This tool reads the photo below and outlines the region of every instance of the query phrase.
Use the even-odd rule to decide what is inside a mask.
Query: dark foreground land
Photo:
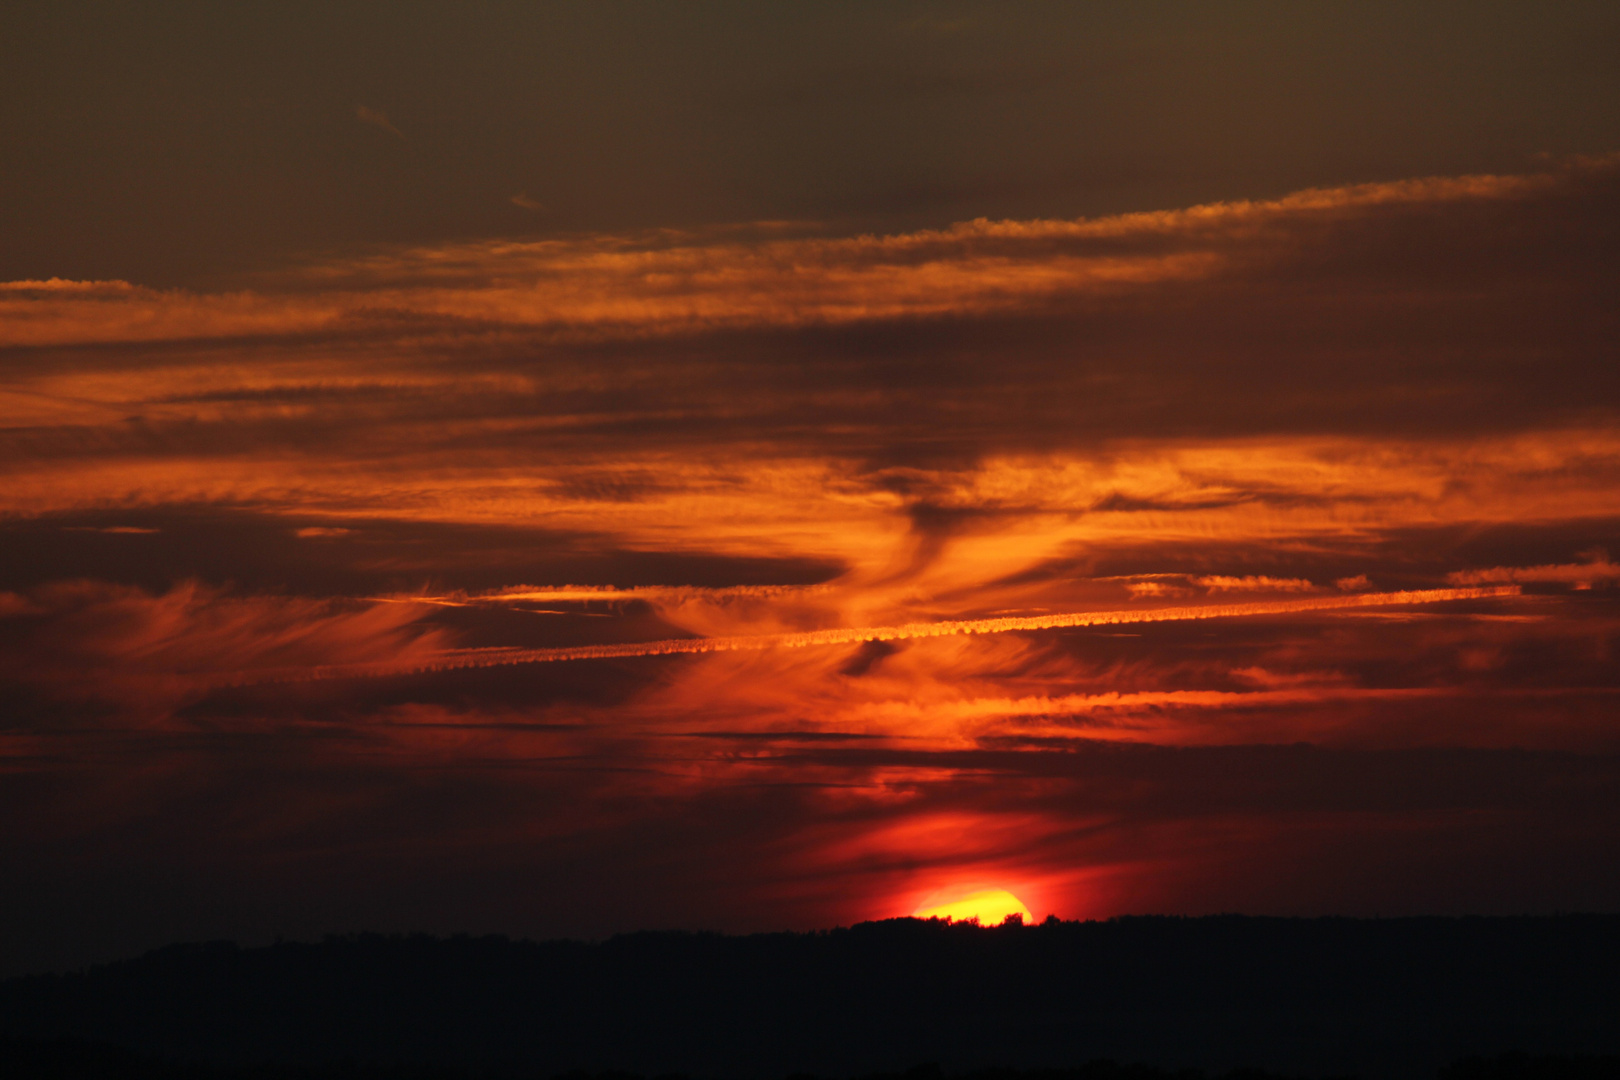
[[[111,1046],[67,1040],[20,1042],[0,1040],[0,1068],[10,1080],[497,1080],[520,1077],[530,1080],[649,1080],[636,1074],[571,1072],[552,1077],[530,1071],[344,1062],[315,1066],[291,1064],[231,1065],[169,1061]],[[1303,1080],[1259,1070],[1235,1070],[1212,1076],[1200,1070],[1167,1070],[1139,1063],[1123,1065],[1105,1060],[1070,1069],[1028,1070],[986,1069],[947,1076],[932,1062],[900,1073],[875,1073],[855,1080]],[[1613,1080],[1620,1075],[1620,1057],[1583,1056],[1575,1057],[1509,1054],[1490,1059],[1466,1058],[1440,1070],[1434,1080]],[[672,1073],[652,1080],[693,1080]],[[785,1080],[819,1080],[799,1073]]]
[[[1620,1075],[1620,915],[1538,918],[1390,919],[1140,918],[988,928],[901,919],[818,933],[729,936],[677,933],[635,933],[598,944],[364,935],[244,950],[227,943],[176,946],[72,975],[29,977],[0,984],[0,1068],[14,1076],[308,1077],[550,1076],[570,1072],[711,1077],[863,1076],[936,1062],[948,1072],[1058,1069],[1062,1073],[983,1073],[983,1080],[1158,1080],[1187,1069],[1218,1076],[1240,1068],[1293,1076],[1436,1077],[1444,1067],[1451,1080],[1586,1080]],[[1099,1059],[1148,1063],[1134,1068],[1083,1063]]]

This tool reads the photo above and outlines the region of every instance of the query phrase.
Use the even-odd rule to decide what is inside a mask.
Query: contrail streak
[[[841,628],[778,634],[699,638],[541,649],[500,648],[447,651],[430,660],[332,665],[292,672],[262,673],[245,681],[285,681],[408,674],[522,664],[819,646],[964,635],[1140,623],[1226,618],[1520,596],[1518,585],[1437,589],[1320,597],[1280,601],[1149,609],[1078,612],[1042,616],[940,621],[880,627]]]

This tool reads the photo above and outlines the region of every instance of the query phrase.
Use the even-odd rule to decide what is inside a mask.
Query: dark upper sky
[[[0,278],[122,278],[151,286],[194,282],[331,246],[788,219],[827,222],[838,231],[909,229],[980,217],[1072,217],[1278,195],[1300,188],[1436,174],[1522,171],[1540,154],[1607,151],[1620,143],[1620,12],[1606,2],[1311,3],[655,3],[441,4],[8,3],[0,20]]]

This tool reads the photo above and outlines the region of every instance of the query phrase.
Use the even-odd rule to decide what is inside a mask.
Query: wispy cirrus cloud
[[[11,721],[0,743],[10,845],[76,882],[70,851],[155,852],[240,882],[241,903],[286,910],[342,880],[404,927],[412,894],[469,924],[536,933],[599,932],[681,918],[728,926],[826,923],[913,910],[925,894],[975,883],[1011,888],[1042,914],[1214,909],[1399,910],[1389,850],[1424,868],[1432,895],[1522,909],[1531,894],[1480,876],[1485,862],[1540,867],[1543,849],[1610,851],[1619,622],[1608,559],[1580,553],[1620,542],[1620,389],[1613,364],[1617,164],[1602,158],[1529,175],[1415,180],[1096,220],[975,222],[891,236],[828,236],[806,226],[755,226],[465,243],[340,254],[207,293],[112,282],[27,281],[0,285],[1,645]],[[1611,903],[1565,859],[1563,897]],[[306,868],[266,885],[267,865]]]
[[[527,329],[592,340],[761,327],[808,327],[931,317],[992,316],[1000,312],[1041,313],[1057,302],[1120,297],[1135,289],[1253,275],[1303,260],[1310,246],[1360,232],[1373,236],[1416,215],[1543,213],[1572,191],[1607,183],[1615,162],[1601,158],[1573,161],[1560,173],[1428,179],[1309,191],[1270,201],[1224,203],[1179,210],[1072,221],[972,221],[944,229],[889,236],[772,238],[766,225],[755,236],[670,230],[525,242],[496,241],[395,251],[311,264],[266,280],[270,288],[222,294],[151,290],[125,282],[23,281],[0,284],[6,345],[41,345],[284,334],[395,334],[434,328],[443,332]],[[399,134],[382,114],[362,107],[362,119]]]
[[[1193,583],[1216,593],[1234,591],[1258,591],[1303,592],[1313,591],[1316,587],[1309,580],[1301,578],[1281,578],[1259,575],[1232,576],[1228,575],[1211,575],[1192,579]]]
[[[1448,575],[1448,580],[1461,585],[1475,585],[1487,583],[1554,583],[1571,585],[1578,589],[1591,589],[1594,585],[1611,583],[1620,579],[1620,567],[1610,562],[1606,553],[1597,552],[1589,561],[1571,564],[1557,564],[1521,567],[1497,567],[1456,571]]]
[[[1519,594],[1514,585],[1329,596],[1307,600],[1091,612],[930,622],[881,627],[847,627],[760,635],[693,638],[544,649],[495,648],[462,652],[448,652],[422,662],[409,660],[379,665],[328,665],[276,674],[285,677],[322,678],[432,670],[733,651],[830,646],[954,636],[1190,620],[1223,619],[1344,609],[1509,598]]]

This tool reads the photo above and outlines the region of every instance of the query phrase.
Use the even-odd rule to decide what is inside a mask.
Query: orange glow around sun
[[[921,919],[938,918],[954,921],[976,921],[984,925],[998,925],[1014,914],[1026,921],[1032,921],[1032,916],[1028,908],[1013,894],[1003,889],[984,889],[971,892],[945,903],[927,903],[914,912],[914,916]]]

